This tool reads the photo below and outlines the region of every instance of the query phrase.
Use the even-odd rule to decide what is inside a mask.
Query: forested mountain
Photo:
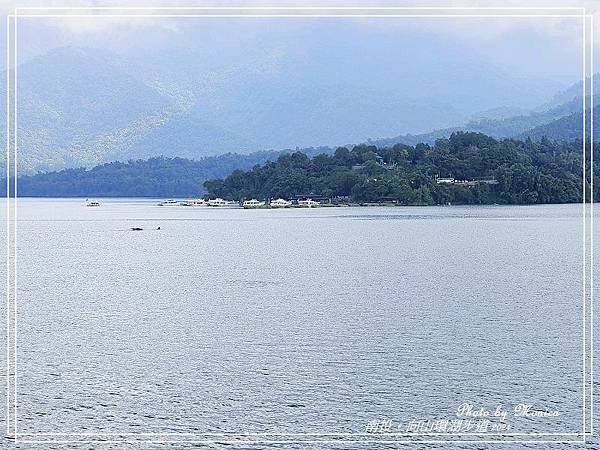
[[[182,158],[166,158],[162,157],[124,162],[115,162],[99,165],[89,170],[84,168],[69,169],[53,172],[18,177],[18,195],[22,197],[32,196],[37,197],[186,197],[197,196],[204,192],[203,182],[211,178],[224,177],[237,169],[247,169],[278,157],[281,152],[258,152],[247,155],[227,154],[216,157],[208,157],[195,161]],[[6,184],[0,183],[0,194],[6,196]]]
[[[79,168],[19,177],[19,196],[66,197],[192,197],[206,194],[230,199],[284,197],[306,194],[328,197],[344,197],[359,202],[396,201],[401,204],[490,203],[556,203],[581,201],[581,142],[554,142],[544,138],[539,141],[506,139],[500,140],[478,133],[455,132],[447,139],[440,139],[433,146],[421,143],[414,146],[401,144],[385,147],[362,145],[334,150],[326,147],[306,149],[302,151],[260,152],[248,155],[228,154],[217,157],[207,157],[197,161],[180,158],[160,158],[103,164],[91,169]],[[466,181],[446,184],[436,183],[437,176]],[[4,195],[5,183],[0,185],[0,194]]]
[[[254,198],[260,199],[308,195],[331,198],[348,198],[358,202],[375,202],[390,200],[407,205],[426,205],[451,203],[470,204],[514,204],[579,202],[582,198],[581,157],[581,146],[580,142],[558,143],[544,139],[539,142],[504,139],[500,140],[478,133],[456,132],[447,139],[438,140],[434,146],[419,144],[412,146],[397,144],[391,147],[360,145],[352,149],[338,148],[333,155],[321,155],[311,158],[300,152],[283,155],[276,161],[245,171],[237,170],[224,179],[204,182],[209,195],[231,199]],[[438,176],[455,178],[457,182],[439,183],[435,180]]]
[[[118,147],[126,138],[126,130],[132,129],[132,123],[139,123],[141,128],[148,125],[152,116],[160,117],[172,106],[172,100],[164,96],[105,60],[83,49],[68,48],[54,50],[44,56],[23,64],[19,67],[18,94],[19,150],[21,171],[25,172],[36,170],[48,170],[67,166],[95,165],[105,160],[115,159]],[[6,102],[0,102],[0,114],[6,115]],[[4,82],[0,87],[2,98],[7,94]],[[5,137],[4,126],[0,132]]]
[[[380,146],[387,146],[402,143],[410,145],[415,145],[422,142],[432,144],[438,139],[448,137],[455,131],[466,131],[479,132],[497,138],[505,138],[509,137],[522,138],[528,136],[540,140],[546,125],[552,134],[551,138],[566,141],[582,137],[581,126],[571,129],[569,133],[561,133],[554,129],[575,120],[570,119],[561,122],[561,119],[576,115],[581,117],[582,105],[582,96],[574,97],[562,104],[554,105],[548,110],[532,111],[528,113],[505,117],[497,114],[489,114],[497,117],[495,118],[482,117],[472,120],[461,126],[437,130],[427,133],[415,135],[409,134],[391,138],[368,140],[367,143]]]
[[[551,100],[539,106],[536,111],[540,112],[546,110],[552,109],[563,104],[570,102],[575,99],[579,99],[581,101],[583,94],[583,82],[580,80],[563,90],[555,94]],[[596,96],[600,91],[600,73],[594,74],[593,91]],[[589,76],[586,79],[586,95],[590,95],[591,82]]]
[[[519,135],[518,138],[524,139],[529,138],[539,140],[545,137],[551,140],[564,141],[570,141],[576,139],[581,139],[583,134],[583,116],[581,112],[577,112],[557,119],[549,123],[538,126]],[[595,141],[600,140],[600,125],[597,120],[594,120],[594,127],[593,132]],[[587,139],[589,139],[589,132],[591,124],[590,110],[588,108],[586,116],[586,131]],[[597,104],[594,109],[594,118],[600,111],[600,109]]]
[[[422,132],[460,124],[480,111],[508,103],[531,107],[534,102],[549,96],[554,84],[513,79],[499,69],[475,63],[459,63],[432,43],[432,51],[440,53],[437,66],[429,59],[412,71],[401,61],[384,54],[375,43],[362,43],[364,52],[358,52],[344,40],[336,43],[337,52],[333,60],[327,47],[304,30],[304,50],[296,49],[296,40],[291,33],[285,54],[278,47],[266,52],[262,39],[259,47],[244,43],[250,49],[244,53],[236,46],[218,51],[200,48],[190,43],[149,54],[128,53],[116,54],[95,48],[71,47],[57,48],[23,63],[19,68],[19,143],[20,169],[23,173],[84,166],[89,167],[109,161],[165,156],[195,159],[227,152],[246,153],[259,150],[328,145],[333,146],[363,142],[370,137]],[[398,45],[389,37],[379,36],[389,47]],[[381,61],[376,70],[371,69],[374,56]],[[222,30],[215,29],[215,36],[222,40]],[[0,101],[0,112],[5,113],[6,104]],[[343,61],[353,61],[350,67],[344,67]],[[501,113],[490,111],[490,115],[502,117]]]

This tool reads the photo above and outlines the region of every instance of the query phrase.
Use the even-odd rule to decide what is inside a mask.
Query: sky
[[[147,10],[148,17],[111,17],[98,13],[91,17],[18,17],[18,43],[20,123],[27,124],[32,149],[49,147],[45,140],[56,137],[51,146],[64,149],[66,155],[93,154],[96,148],[106,148],[106,159],[118,149],[127,149],[127,155],[153,147],[173,147],[180,140],[182,150],[199,149],[217,152],[343,144],[461,125],[477,117],[492,117],[496,114],[515,115],[544,109],[553,96],[582,79],[583,18],[579,17],[221,17],[155,17],[157,11]],[[81,6],[124,7],[111,0],[23,0],[1,4],[5,15],[15,6],[74,7]],[[411,6],[401,2],[302,0],[285,4],[292,7],[321,6]],[[212,6],[267,6],[266,0],[213,2]],[[474,3],[429,1],[428,6],[474,7]],[[147,0],[121,0],[130,8],[147,5]],[[173,7],[174,1],[154,0],[153,6]],[[0,34],[0,52],[6,49],[6,28]],[[543,7],[563,7],[562,3],[547,0]],[[169,107],[155,105],[154,96],[159,95]],[[187,0],[185,6],[207,5],[194,0]],[[479,1],[477,7],[491,7],[494,3]],[[6,55],[1,55],[0,70],[6,67]],[[111,12],[115,15],[132,11],[123,9]],[[524,4],[508,0],[503,6]],[[543,4],[532,0],[527,7]],[[130,107],[137,104],[143,111]],[[77,126],[85,118],[92,118]]]
[[[581,31],[581,18],[544,18],[526,19],[512,18],[474,19],[434,19],[385,19],[365,24],[376,33],[403,33],[402,45],[411,47],[416,54],[421,46],[424,52],[428,50],[428,41],[437,39],[441,42],[450,41],[464,49],[464,54],[472,58],[479,54],[486,57],[490,64],[511,71],[518,77],[538,77],[569,84],[581,78],[580,73],[582,40]],[[43,18],[20,19],[20,24],[29,26],[29,37],[23,36],[20,40],[19,54],[21,62],[55,47],[67,45],[79,45],[103,48],[116,52],[144,51],[144,47],[167,46],[180,39],[193,28],[198,29],[202,24],[198,21],[183,19],[95,18],[67,18],[63,19]],[[2,14],[7,14],[13,7],[41,6],[121,6],[125,4],[129,7],[148,5],[147,1],[137,0],[119,1],[57,1],[9,0],[0,6]],[[343,6],[362,5],[393,6],[412,6],[406,2],[342,1],[327,2],[299,0],[285,3],[290,6],[322,5]],[[222,1],[210,3],[217,6],[239,5],[258,6],[270,3],[262,1]],[[475,2],[444,2],[429,0],[427,6],[473,6]],[[533,1],[527,2],[528,6],[564,6],[564,2],[551,0],[542,2]],[[6,45],[5,21],[1,21],[3,29],[0,35],[0,45],[3,53]],[[153,6],[173,6],[176,2],[162,0],[152,2]],[[572,6],[585,6],[594,12],[594,2],[583,1]],[[206,2],[182,2],[185,6],[206,5]],[[501,2],[506,6],[522,6],[523,2]],[[497,5],[497,2],[476,2],[477,6]],[[0,67],[5,68],[5,56],[0,59]]]

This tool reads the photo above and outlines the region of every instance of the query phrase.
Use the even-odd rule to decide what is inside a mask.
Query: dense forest
[[[91,169],[79,168],[21,176],[18,179],[18,195],[37,197],[182,197],[197,196],[204,192],[202,184],[207,179],[225,177],[236,169],[247,169],[278,157],[282,152],[269,151],[253,153],[248,155],[227,154],[216,157],[207,157],[196,161],[183,158],[166,158],[162,157],[124,162],[115,162],[99,165]],[[0,194],[6,196],[6,183],[0,183]]]
[[[263,199],[279,197],[288,198],[301,195],[330,198],[341,201],[369,202],[392,201],[406,205],[461,204],[519,204],[580,202],[582,198],[582,142],[554,142],[546,139],[521,141],[509,139],[497,140],[481,133],[455,132],[447,139],[438,139],[434,145],[420,144],[413,146],[399,144],[389,147],[362,145],[351,148],[339,148],[331,155],[322,154],[312,158],[300,152],[280,156],[278,160],[259,165],[247,171],[237,170],[225,178],[206,181],[204,185],[209,195],[232,199],[254,198]],[[437,177],[452,178],[456,181],[441,182]]]
[[[292,152],[291,149],[253,152],[248,154],[229,153],[218,156],[209,156],[197,160],[175,157],[157,157],[144,160],[117,161],[98,165],[90,169],[82,167],[34,174],[23,174],[18,177],[18,195],[22,197],[193,197],[204,194],[203,182],[210,179],[225,177],[237,169],[249,169],[258,164],[277,159],[280,155]],[[310,156],[326,153],[332,153],[334,149],[327,147],[309,147],[300,150]],[[0,195],[6,196],[6,182],[0,182]],[[6,170],[5,161],[0,161],[0,179]]]
[[[273,151],[252,153],[248,155],[232,154],[204,158],[196,161],[182,158],[159,158],[102,164],[91,169],[79,168],[22,176],[18,178],[19,196],[56,197],[194,197],[198,196],[219,197],[234,200],[253,198],[264,199],[277,197],[290,198],[307,195],[346,202],[377,202],[386,201],[409,205],[452,204],[490,204],[564,203],[581,201],[582,146],[580,141],[557,142],[546,139],[534,140],[495,139],[480,133],[455,131],[449,138],[439,139],[433,144],[376,146],[367,144],[346,148],[310,148],[299,151]],[[440,182],[436,177],[453,178],[454,182]],[[6,195],[4,183],[0,183],[0,195]]]

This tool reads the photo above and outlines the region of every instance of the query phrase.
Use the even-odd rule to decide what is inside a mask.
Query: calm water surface
[[[396,428],[417,419],[453,419],[461,402],[492,409],[501,403],[508,409],[521,402],[561,412],[557,418],[510,418],[512,432],[578,432],[581,428],[582,367],[581,254],[581,206],[484,207],[325,208],[310,210],[253,210],[158,207],[155,201],[105,200],[100,208],[87,208],[82,200],[20,199],[18,224],[19,426],[20,433],[147,432],[362,433],[371,419],[390,418]]]

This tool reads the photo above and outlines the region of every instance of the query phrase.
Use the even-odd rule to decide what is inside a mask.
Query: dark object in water
[[[141,231],[144,229],[142,228],[137,227],[133,227],[132,226],[131,231]]]
[[[161,230],[161,229],[160,225],[158,228],[157,226],[157,230]]]

